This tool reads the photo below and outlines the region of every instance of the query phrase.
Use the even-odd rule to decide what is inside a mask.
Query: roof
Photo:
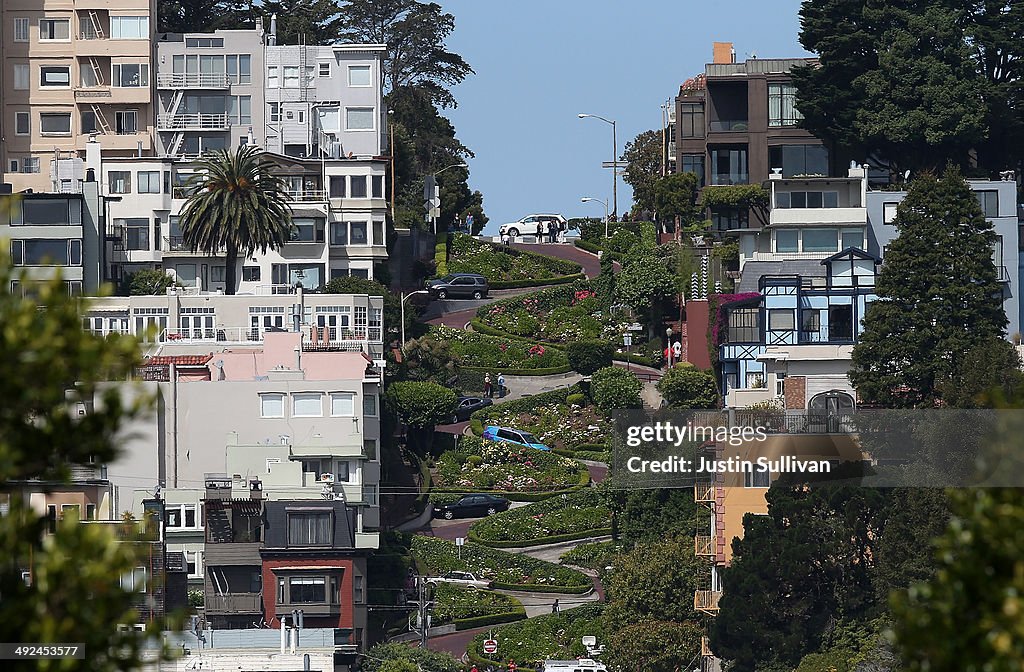
[[[826,258],[820,262],[823,266],[835,261],[852,257],[873,261],[877,264],[882,263],[880,258],[859,248],[853,247],[849,247]]]
[[[756,292],[760,291],[759,284],[762,277],[773,276],[825,277],[826,269],[819,260],[800,260],[770,261],[749,261],[744,265],[739,285],[735,291],[739,293]]]
[[[203,355],[184,355],[154,356],[147,359],[145,365],[168,365],[173,364],[177,366],[205,366],[213,356],[213,352]]]

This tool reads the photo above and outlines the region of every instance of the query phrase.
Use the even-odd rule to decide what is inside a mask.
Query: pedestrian
[[[511,237],[507,232],[501,234],[501,240],[502,244],[506,247],[510,247]]]
[[[517,668],[517,666],[514,660],[510,659],[508,665],[508,672],[516,672]]]
[[[556,597],[552,606],[552,613],[558,613],[559,611],[559,601]]]
[[[503,398],[507,392],[505,385],[505,379],[502,373],[499,373],[497,379],[499,398]]]
[[[478,672],[478,670],[475,664],[474,664],[471,669],[470,672]]]
[[[538,243],[544,243],[544,238],[547,232],[546,228],[547,224],[545,220],[539,220],[537,227],[537,233]]]
[[[556,243],[558,235],[559,229],[559,223],[555,221],[549,222],[549,227],[550,243]]]
[[[489,372],[485,374],[484,383],[484,394],[489,398],[493,398],[493,390],[491,377]]]
[[[472,230],[473,226],[474,218],[472,214],[468,214],[465,219],[466,233],[471,235],[473,232]]]

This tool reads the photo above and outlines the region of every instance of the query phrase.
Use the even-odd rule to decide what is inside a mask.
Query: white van
[[[575,660],[545,660],[542,668],[542,672],[607,672],[606,667],[601,663],[591,659],[579,659]]]

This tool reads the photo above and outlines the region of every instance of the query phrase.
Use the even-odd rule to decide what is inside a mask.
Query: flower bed
[[[488,369],[495,374],[499,372],[545,370],[557,369],[568,371],[568,360],[565,351],[538,343],[531,343],[515,339],[503,338],[441,326],[431,328],[431,335],[448,343],[452,354],[458,357],[462,367]]]
[[[601,617],[603,605],[586,605],[555,614],[543,615],[494,629],[493,636],[498,642],[498,653],[494,659],[489,659],[482,651],[483,641],[488,638],[489,633],[482,633],[472,640],[467,649],[469,660],[478,665],[493,665],[500,668],[510,659],[515,660],[520,671],[537,670],[545,659],[572,659],[586,656],[586,651],[581,642],[582,636],[596,636],[599,643],[608,641]]]
[[[486,618],[489,623],[502,623],[526,618],[524,606],[515,598],[493,591],[469,588],[442,583],[438,583],[434,592],[434,605],[432,611],[432,625],[441,625],[454,622],[459,630],[486,624],[479,621]]]
[[[615,556],[624,551],[622,543],[611,541],[581,544],[560,555],[560,563],[596,570],[602,570],[609,565]]]
[[[534,492],[554,491],[579,485],[582,481],[582,466],[572,459],[546,452],[505,443],[486,442],[476,437],[460,438],[458,451],[445,451],[436,461],[436,473],[433,480],[436,488],[463,491],[471,490],[488,490]]]
[[[598,492],[591,487],[562,497],[556,497],[496,514],[476,522],[469,530],[469,539],[480,543],[502,547],[528,546],[610,533],[611,513]]]
[[[447,269],[449,273],[465,272],[483,274],[494,288],[502,287],[506,283],[514,283],[519,286],[541,285],[548,281],[579,274],[582,270],[579,264],[569,261],[497,245],[479,240],[464,234],[454,234],[451,239],[448,250]]]
[[[482,426],[491,425],[512,427],[532,433],[546,445],[558,450],[573,451],[585,446],[593,451],[594,445],[603,446],[607,444],[610,429],[609,422],[591,405],[567,404],[566,400],[569,390],[559,390],[549,398],[541,399],[540,395],[484,408],[474,414],[474,420],[479,420]]]
[[[435,575],[455,571],[467,571],[494,582],[494,588],[515,589],[542,592],[560,592],[578,594],[588,592],[592,587],[592,581],[582,572],[524,555],[508,553],[469,542],[462,547],[461,558],[455,543],[440,538],[417,535],[412,538],[412,554],[424,569]]]

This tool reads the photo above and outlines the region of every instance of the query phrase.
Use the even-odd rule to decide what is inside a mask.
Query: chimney
[[[713,64],[727,64],[735,62],[735,52],[732,42],[713,42]]]
[[[268,46],[276,46],[277,42],[277,15],[272,13],[270,24],[270,31],[268,36],[267,41]]]

